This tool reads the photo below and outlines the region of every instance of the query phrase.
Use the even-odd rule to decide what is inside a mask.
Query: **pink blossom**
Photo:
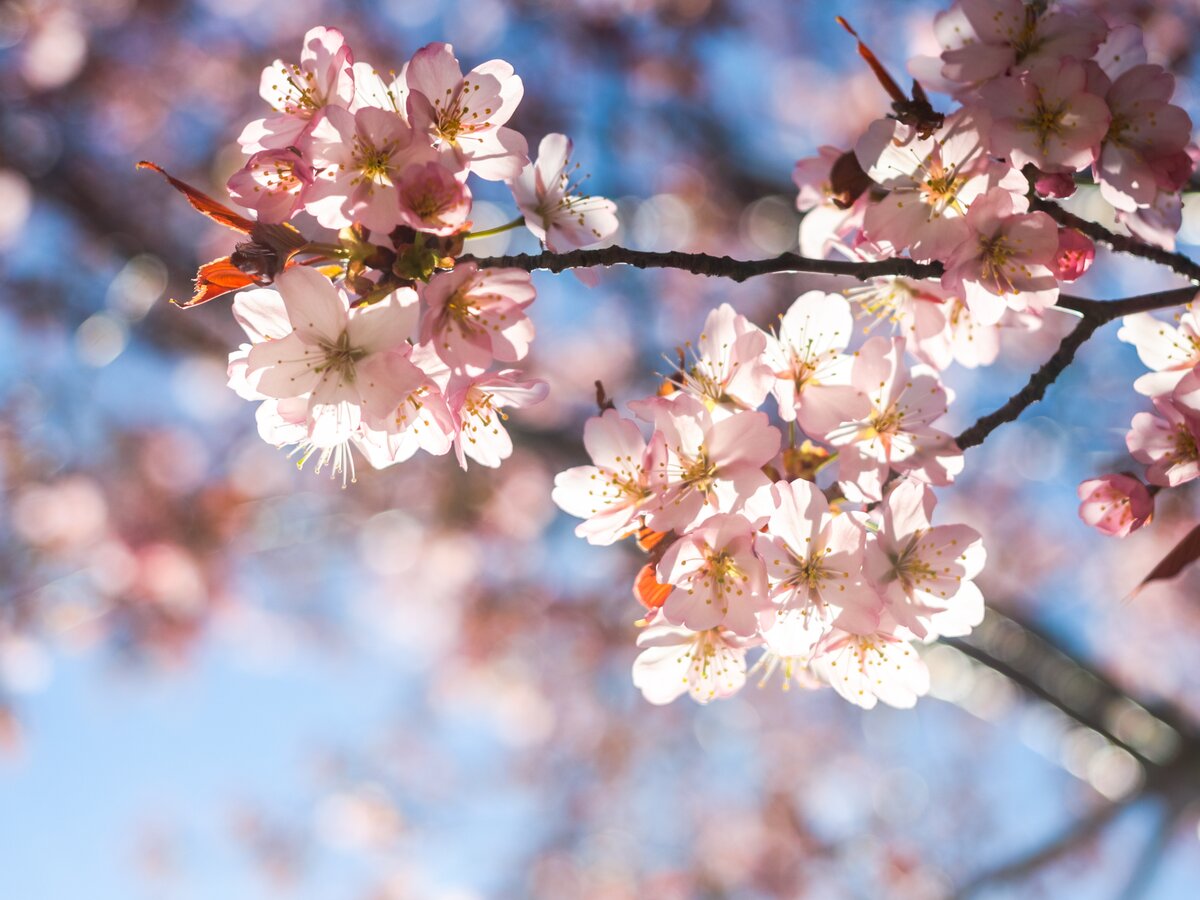
[[[1128,212],[1153,204],[1159,191],[1175,193],[1185,184],[1193,168],[1185,149],[1191,135],[1191,120],[1185,111],[1169,102],[1174,90],[1174,75],[1155,65],[1138,65],[1124,72],[1108,88],[1105,99],[1113,115],[1093,170],[1102,196],[1115,208]]]
[[[251,156],[243,168],[230,177],[227,188],[232,198],[242,206],[256,211],[258,221],[266,223],[278,223],[286,221],[304,202],[304,191],[313,181],[313,173],[310,164],[292,148],[259,151]]]
[[[925,486],[910,479],[901,479],[895,483],[884,500],[879,530],[866,547],[865,574],[881,593],[895,622],[919,638],[965,635],[983,620],[984,605],[982,595],[972,580],[982,570],[986,556],[979,533],[965,525],[930,526],[933,497]]]
[[[1059,232],[1059,245],[1054,261],[1055,276],[1061,281],[1072,282],[1078,279],[1090,268],[1095,256],[1095,245],[1090,239],[1074,228],[1061,228]]]
[[[401,172],[398,183],[400,221],[416,230],[437,235],[448,235],[459,231],[467,222],[472,206],[471,193],[464,183],[452,172],[436,161],[410,165]]]
[[[754,534],[750,523],[741,515],[717,514],[708,518],[700,525],[671,544],[657,567],[657,581],[673,586],[661,610],[667,621],[694,630],[705,630],[721,626],[739,635],[752,636],[757,632],[757,612],[768,605],[763,562],[754,554]]]
[[[1073,174],[1064,172],[1053,172],[1051,173],[1039,173],[1034,183],[1034,187],[1039,196],[1059,199],[1069,197],[1075,193],[1077,186]]]
[[[392,112],[365,106],[354,113],[341,108],[330,107],[312,129],[309,152],[314,168],[321,171],[305,195],[305,208],[326,228],[339,229],[357,222],[374,231],[387,234],[403,220],[396,186],[399,176],[413,164],[426,162],[435,152],[422,140],[418,139],[402,117]]]
[[[727,631],[712,629],[698,632],[661,622],[647,626],[638,637],[638,646],[644,649],[633,665],[633,681],[648,702],[658,705],[668,704],[686,692],[700,703],[731,696],[743,687],[746,678],[745,641]]]
[[[884,629],[868,636],[833,630],[818,646],[810,669],[848,702],[869,710],[880,701],[897,708],[910,708],[929,690],[929,671],[910,643]]]
[[[647,524],[658,531],[687,531],[709,514],[720,512],[736,512],[754,491],[771,482],[761,470],[778,452],[781,441],[780,432],[770,425],[766,415],[758,412],[740,412],[716,419],[701,402],[686,394],[678,394],[671,398],[658,398],[630,403],[630,407],[639,417],[652,423],[665,444],[665,455],[650,474],[651,484],[656,496],[646,504]]]
[[[1117,210],[1116,218],[1118,223],[1122,224],[1136,237],[1150,244],[1174,251],[1176,243],[1176,236],[1182,224],[1182,195],[1176,191],[1159,190],[1149,206],[1141,206],[1132,212],[1124,210]],[[1182,173],[1180,177],[1186,180],[1188,173]]]
[[[452,448],[457,431],[457,425],[438,377],[444,373],[436,366],[436,356],[425,346],[418,344],[407,358],[392,353],[386,360],[395,381],[404,387],[396,407],[382,418],[366,422],[353,442],[375,468],[380,468],[410,459],[419,449],[433,455],[444,455]]]
[[[860,164],[875,182],[889,190],[884,198],[866,208],[863,228],[867,239],[888,244],[895,253],[910,248],[912,257],[923,260],[943,259],[969,235],[964,219],[968,206],[990,186],[990,165],[975,122],[965,113],[949,117],[942,128],[927,138],[920,138],[912,128],[893,119],[881,119],[872,124],[854,147]],[[1003,184],[1018,193],[1024,190],[1024,178],[1006,166]]]
[[[465,471],[468,458],[486,467],[495,468],[512,454],[513,444],[502,420],[508,417],[502,410],[506,408],[522,408],[543,401],[548,391],[548,384],[539,380],[521,380],[517,371],[507,370],[496,373],[472,377],[458,377],[452,380],[445,392],[457,427],[454,445],[459,464]]]
[[[345,291],[334,287],[324,275],[302,266],[287,269],[274,281],[293,330],[282,337],[255,342],[247,357],[247,378],[260,393],[280,400],[307,396],[308,437],[319,447],[342,443],[357,431],[364,415],[382,417],[395,408],[404,390],[384,360],[392,353],[407,354],[416,316],[415,293],[406,288],[371,306],[351,310]]]
[[[1154,397],[1153,403],[1158,415],[1140,412],[1134,416],[1126,440],[1127,446],[1134,459],[1148,466],[1145,479],[1151,484],[1166,487],[1177,486],[1200,476],[1200,414],[1177,404],[1169,397]]]
[[[1124,537],[1146,524],[1154,512],[1154,500],[1144,484],[1136,478],[1123,474],[1108,474],[1095,479],[1084,481],[1078,486],[1078,496],[1081,501],[1079,515],[1086,524],[1109,536]]]
[[[1190,304],[1180,313],[1176,314],[1177,326],[1147,313],[1140,313],[1124,317],[1117,337],[1122,341],[1134,345],[1142,362],[1153,371],[1140,377],[1134,384],[1135,390],[1144,395],[1153,396],[1171,393],[1182,378],[1200,364],[1200,322]]]
[[[772,502],[766,531],[755,535],[755,550],[764,563],[772,602],[785,610],[800,610],[827,625],[831,624],[856,633],[872,633],[879,625],[880,599],[873,587],[862,579],[864,528],[851,513],[832,514],[824,494],[810,481],[797,480],[790,482],[778,482],[769,490]]]
[[[809,665],[819,642],[830,630],[828,623],[810,608],[798,609],[769,609],[759,614],[760,635],[764,646],[764,652],[751,669],[749,674],[762,670],[762,676],[757,686],[763,687],[777,670],[782,674],[784,691],[789,690],[792,682],[806,689],[816,689],[824,684],[810,672]]]
[[[508,63],[498,59],[491,60],[476,67],[464,76],[450,44],[432,42],[416,52],[404,70],[403,80],[408,91],[407,106],[413,127],[430,137],[441,150],[453,156],[447,167],[454,170],[466,168],[480,177],[490,180],[512,180],[528,163],[528,149],[525,137],[505,126],[523,97],[523,83]]]
[[[949,291],[960,292],[978,323],[988,325],[998,322],[1007,308],[1037,310],[1053,305],[1058,295],[1058,284],[1053,269],[1059,245],[1058,226],[1046,213],[1014,214],[1012,196],[1005,190],[993,189],[972,204],[965,218],[971,234],[947,259],[942,283]]]
[[[994,155],[1006,157],[1016,169],[1031,163],[1044,172],[1070,172],[1090,166],[1097,157],[1101,141],[1109,127],[1110,115],[1105,101],[1087,90],[1087,75],[1084,66],[1072,59],[1038,64],[1024,75],[1001,78],[984,85],[980,90],[980,104],[991,122],[986,130],[988,148]]]
[[[839,481],[848,499],[874,501],[881,499],[884,481],[891,470],[909,473],[932,484],[948,484],[962,468],[962,454],[949,435],[933,427],[932,423],[946,413],[948,394],[932,370],[919,365],[910,370],[904,359],[904,339],[874,337],[860,348],[853,365],[852,384],[868,397],[871,412],[859,419],[846,421],[828,433],[826,439],[838,449]]]
[[[727,303],[723,303],[706,317],[703,330],[697,342],[693,362],[681,376],[680,387],[704,403],[710,411],[734,411],[738,409],[758,409],[771,389],[773,378],[772,369],[761,359],[768,342],[767,336]]]
[[[321,111],[332,106],[348,107],[353,99],[355,91],[352,53],[339,30],[317,27],[306,32],[299,64],[288,64],[278,60],[263,71],[260,84],[260,94],[276,111],[273,115],[250,122],[237,139],[246,153],[254,153],[270,149],[281,149],[299,144]]]
[[[811,290],[797,298],[780,320],[778,334],[767,343],[765,358],[775,377],[771,389],[778,402],[779,416],[785,421],[797,421],[806,433],[819,438],[848,418],[861,418],[869,413],[869,403],[859,390],[850,384],[851,357],[844,353],[853,332],[853,318],[848,301],[842,296]]]
[[[576,535],[598,545],[608,545],[637,531],[640,527],[642,506],[651,497],[650,476],[663,450],[660,436],[657,443],[649,446],[634,422],[623,418],[612,408],[588,420],[584,428],[584,445],[594,464],[567,469],[556,476],[552,498],[557,505],[571,515],[586,519],[576,529]]]
[[[563,252],[592,245],[610,236],[618,227],[615,203],[604,198],[587,196],[580,193],[581,183],[574,180],[578,166],[570,167],[571,140],[562,134],[549,134],[540,142],[537,161],[525,167],[511,183],[514,199],[525,217],[526,227],[553,252]]]
[[[935,30],[945,50],[942,54],[944,77],[954,82],[976,84],[1014,70],[1020,71],[1047,61],[1056,62],[1064,58],[1089,59],[1096,51],[1108,33],[1107,24],[1098,17],[1088,12],[1061,10],[1040,14],[1020,0],[959,0],[949,11],[939,14],[935,20]]]
[[[798,211],[807,212],[821,205],[829,202],[832,194],[831,171],[833,164],[846,152],[832,146],[824,145],[819,148],[816,156],[802,158],[796,164],[793,171],[793,180],[798,189],[796,204]]]
[[[920,361],[939,371],[947,369],[954,361],[968,368],[990,365],[999,353],[999,325],[980,325],[960,297],[945,291],[935,282],[917,282],[897,277],[878,278],[847,291],[847,296],[867,313],[897,325],[909,351]]]
[[[419,292],[428,310],[422,320],[421,341],[430,343],[449,367],[475,373],[484,371],[493,359],[508,363],[517,362],[524,358],[534,337],[534,327],[524,311],[534,300],[535,293],[529,273],[516,269],[480,269],[473,263],[462,263],[449,272],[436,274]]]

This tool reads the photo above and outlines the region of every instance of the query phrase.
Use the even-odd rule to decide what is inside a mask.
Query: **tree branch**
[[[981,444],[991,432],[1001,425],[1017,419],[1024,410],[1042,399],[1047,389],[1071,363],[1077,351],[1103,323],[1101,319],[1084,316],[1073,330],[1067,335],[1054,353],[1030,378],[1026,385],[995,411],[980,418],[954,439],[962,450]]]
[[[499,267],[519,268],[527,271],[544,270],[557,273],[567,269],[603,266],[629,265],[639,269],[662,268],[676,269],[710,277],[722,277],[741,282],[759,275],[779,273],[805,273],[850,276],[862,280],[880,276],[899,276],[917,279],[940,277],[943,271],[941,263],[921,263],[903,257],[870,262],[813,259],[790,253],[759,260],[743,260],[700,253],[642,251],[612,246],[596,250],[576,250],[565,253],[550,252],[479,258],[469,255],[458,258],[460,262],[473,262],[482,268]]]
[[[1195,282],[1200,283],[1200,265],[1183,254],[1166,250],[1129,235],[1118,234],[1099,224],[1083,218],[1068,211],[1058,204],[1036,196],[1030,197],[1030,209],[1046,213],[1061,225],[1076,229],[1094,241],[1104,244],[1114,250],[1149,260],[1171,269]]]

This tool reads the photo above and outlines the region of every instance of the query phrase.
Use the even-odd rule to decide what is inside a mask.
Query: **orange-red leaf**
[[[668,533],[655,531],[646,526],[642,526],[637,533],[637,543],[639,548],[645,552],[649,552],[655,549],[662,541],[666,537]]]
[[[1180,541],[1150,572],[1129,595],[1131,599],[1151,582],[1170,579],[1181,573],[1188,565],[1200,558],[1200,524],[1198,524],[1183,537]]]
[[[835,16],[836,21],[856,39],[859,54],[867,63],[884,89],[894,101],[903,103],[908,101],[908,97],[874,54],[863,42],[856,32],[842,16]]]
[[[247,287],[255,283],[252,277],[238,269],[231,261],[230,257],[226,256],[204,264],[198,270],[195,282],[195,291],[191,299],[183,302],[171,301],[181,308],[195,307],[232,291]]]
[[[244,234],[249,234],[256,223],[244,217],[188,184],[172,176],[155,163],[147,161],[138,162],[137,169],[146,168],[161,174],[169,183],[184,195],[192,207],[217,223]]]
[[[672,590],[671,585],[664,585],[658,582],[655,577],[655,568],[653,564],[647,563],[639,572],[635,580],[633,591],[635,598],[645,607],[649,610],[661,608]]]

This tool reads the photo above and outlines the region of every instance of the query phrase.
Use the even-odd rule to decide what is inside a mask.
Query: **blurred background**
[[[1185,898],[1200,878],[1200,607],[1196,572],[1121,599],[1200,516],[1188,489],[1162,497],[1154,525],[1121,543],[1087,530],[1075,515],[1080,479],[1128,467],[1123,433],[1144,402],[1130,386],[1142,366],[1107,326],[1042,402],[967,456],[967,476],[942,496],[940,517],[979,528],[990,554],[981,586],[995,612],[967,644],[927,648],[934,690],[914,711],[857,710],[832,694],[750,686],[730,702],[652,708],[633,689],[636,548],[590,548],[549,502],[553,473],[585,459],[579,437],[599,378],[620,404],[653,388],[654,374],[722,300],[765,325],[802,290],[846,285],[812,276],[772,276],[740,285],[670,272],[606,271],[592,289],[569,276],[538,275],[532,368],[553,385],[550,400],[511,419],[518,450],[497,473],[424,457],[342,487],[295,465],[256,436],[253,409],[225,387],[225,356],[241,338],[223,300],[183,313],[166,302],[187,295],[197,263],[229,253],[231,239],[135,162],[149,158],[216,195],[240,162],[236,134],[262,111],[258,72],[274,58],[295,59],[303,32],[317,23],[342,28],[360,59],[391,69],[428,41],[451,41],[466,69],[493,56],[510,60],[526,83],[514,125],[535,141],[550,130],[571,134],[594,191],[619,200],[624,246],[766,256],[797,246],[792,164],[824,143],[844,147],[887,108],[885,96],[831,17],[846,15],[897,76],[911,54],[934,51],[931,3],[794,0],[6,0],[0,9],[0,896],[7,900],[190,898],[932,898],[953,895]],[[1200,121],[1192,69],[1200,9],[1181,1],[1103,3],[1115,20],[1142,22],[1152,58],[1180,74],[1179,101]],[[951,369],[954,432],[1019,388],[1062,330],[1011,340],[992,369]],[[1077,292],[1109,298],[1177,284],[1150,265],[1102,257]],[[473,218],[481,229],[512,218],[511,199],[485,185]],[[528,237],[499,236],[478,253],[534,249]]]

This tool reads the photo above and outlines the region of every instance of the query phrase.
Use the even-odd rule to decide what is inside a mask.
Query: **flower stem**
[[[520,216],[502,225],[480,231],[468,233],[464,237],[464,239],[470,239],[488,237],[508,231],[518,227],[524,224],[525,220],[523,216]]]

